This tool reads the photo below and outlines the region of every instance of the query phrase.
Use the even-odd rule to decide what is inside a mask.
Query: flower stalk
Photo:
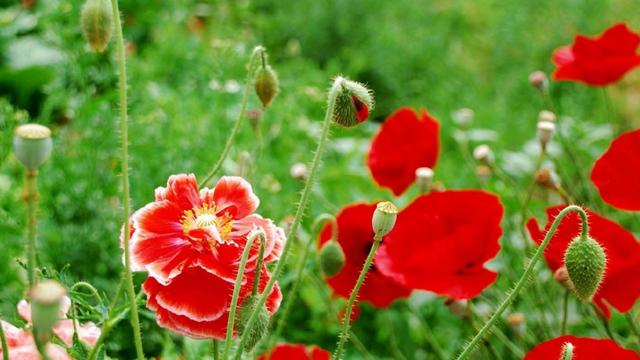
[[[28,278],[29,288],[32,288],[36,282],[37,253],[36,246],[37,224],[37,207],[39,196],[37,190],[37,170],[27,170],[25,177],[25,188],[24,197],[27,207],[27,258]]]
[[[119,85],[119,114],[121,139],[122,195],[123,203],[124,241],[124,265],[125,289],[128,295],[131,314],[131,324],[133,329],[134,341],[137,359],[144,360],[144,354],[142,344],[142,338],[140,330],[139,318],[131,268],[130,251],[129,252],[130,228],[129,220],[130,214],[130,195],[129,172],[128,145],[128,125],[127,102],[127,88],[126,57],[123,33],[118,2],[118,0],[111,0],[117,51],[117,57],[119,76],[118,87]]]
[[[262,295],[258,299],[257,305],[247,321],[246,328],[247,329],[240,339],[240,344],[234,358],[239,359],[241,358],[243,346],[248,341],[248,337],[259,315],[260,306],[263,306],[277,279],[284,268],[289,253],[299,226],[304,216],[304,214],[312,189],[313,182],[318,173],[323,153],[329,134],[333,116],[335,110],[337,97],[342,90],[342,83],[346,80],[341,77],[336,77],[329,91],[328,100],[328,104],[323,123],[322,131],[320,135],[316,151],[302,192],[300,198],[295,215],[288,232],[287,237],[287,241],[281,255],[280,259],[272,273],[272,277],[266,285]]]
[[[470,342],[466,346],[457,358],[457,360],[462,360],[467,358],[473,351],[480,341],[484,339],[503,313],[517,297],[531,277],[536,264],[537,264],[564,217],[572,212],[578,212],[582,220],[582,227],[581,234],[586,237],[588,234],[588,226],[587,215],[584,209],[575,205],[571,205],[566,207],[557,215],[552,224],[543,241],[531,259],[527,267],[513,289],[496,310],[487,322],[482,327]]]
[[[2,351],[3,356],[3,360],[9,360],[9,350],[6,338],[2,324],[2,322],[0,319],[0,344]]]

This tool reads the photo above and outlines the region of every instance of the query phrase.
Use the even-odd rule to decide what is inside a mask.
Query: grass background
[[[533,70],[553,71],[550,56],[554,48],[571,42],[575,33],[596,34],[616,21],[627,21],[633,29],[640,29],[637,1],[424,1],[414,0],[292,1],[181,1],[145,2],[126,0],[121,2],[128,44],[131,175],[133,208],[139,208],[152,199],[154,187],[164,185],[170,173],[191,172],[202,177],[217,159],[239,107],[245,64],[253,46],[264,43],[281,81],[281,92],[260,120],[265,142],[252,185],[261,200],[260,213],[279,222],[293,213],[301,183],[288,175],[291,164],[310,161],[324,111],[325,91],[333,75],[342,74],[368,84],[376,92],[377,106],[370,121],[355,129],[334,129],[307,219],[326,211],[333,213],[348,203],[392,199],[391,193],[376,187],[369,175],[363,159],[381,120],[399,106],[425,107],[441,122],[441,153],[435,177],[448,188],[484,187],[499,194],[506,208],[501,254],[490,265],[502,273],[497,283],[476,300],[476,309],[485,315],[504,294],[523,266],[518,199],[528,186],[536,153],[535,128],[537,113],[547,105],[526,79]],[[0,163],[0,313],[17,323],[14,306],[24,293],[25,278],[17,260],[23,258],[24,205],[21,200],[23,170],[10,151],[11,133],[18,122],[36,121],[53,127],[55,155],[41,170],[39,180],[41,195],[39,231],[40,262],[52,271],[61,271],[65,281],[88,280],[106,293],[112,290],[121,268],[118,240],[120,217],[116,76],[113,45],[103,54],[89,53],[79,28],[80,1],[37,1],[29,11],[13,1],[0,1],[0,128],[2,132]],[[551,94],[564,131],[578,159],[573,164],[557,144],[551,147],[552,159],[545,166],[554,167],[577,200],[610,216],[637,232],[640,228],[632,215],[619,213],[602,204],[592,186],[579,183],[612,138],[603,91],[572,83],[551,83]],[[447,354],[454,354],[471,333],[470,326],[450,313],[440,298],[416,292],[409,302],[420,310],[411,312],[402,300],[387,310],[376,311],[365,305],[354,330],[376,358],[431,359],[429,345],[424,341],[424,323],[429,323]],[[318,344],[332,350],[339,327],[326,302],[326,289],[306,279],[283,340]],[[540,266],[537,279],[546,294],[538,301],[530,292],[513,306],[527,316],[527,334],[522,338],[503,325],[505,334],[524,350],[558,333],[557,319],[562,289],[554,284],[547,269]],[[481,143],[489,143],[510,181],[478,179],[456,140],[457,129],[450,115],[460,107],[470,107],[477,113],[470,134],[470,148]],[[639,120],[640,71],[608,90],[616,113],[631,129]],[[181,349],[182,341],[157,329],[150,312],[143,313],[147,355]],[[570,323],[572,334],[603,337],[603,332],[586,307],[572,301]],[[240,151],[253,151],[256,137],[246,122],[224,167],[225,174],[237,174]],[[113,358],[132,358],[128,325],[122,323],[108,347]],[[539,216],[546,205],[557,201],[537,189],[532,208]],[[501,359],[518,358],[501,341],[491,340]],[[628,330],[621,316],[614,316],[613,325],[625,344]],[[415,189],[395,202],[403,207],[417,194]],[[308,220],[300,239],[308,241]],[[249,108],[260,107],[253,96]],[[353,346],[349,356],[361,358]],[[283,287],[292,279],[284,275]],[[480,350],[478,357],[490,356]]]

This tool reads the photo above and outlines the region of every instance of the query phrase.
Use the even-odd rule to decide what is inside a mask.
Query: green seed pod
[[[66,291],[58,282],[51,280],[45,280],[35,285],[29,292],[31,303],[31,315],[33,327],[34,338],[39,349],[43,349],[51,339],[52,333],[52,328],[59,319],[60,306]]]
[[[345,263],[345,256],[344,252],[342,248],[338,242],[332,239],[323,245],[320,250],[319,257],[319,261],[321,270],[326,277],[330,277],[336,275],[343,267]]]
[[[568,342],[563,345],[560,360],[572,360],[573,358],[574,345]]]
[[[250,329],[250,333],[245,344],[244,349],[246,352],[250,352],[267,334],[269,329],[270,317],[269,313],[263,304],[253,327]],[[246,325],[248,322],[251,315],[258,304],[259,297],[255,295],[250,295],[245,299],[240,307],[237,326],[238,332],[241,336],[246,329]]]
[[[16,157],[29,171],[34,171],[50,157],[52,150],[52,146],[51,133],[50,129],[45,126],[37,124],[26,124],[20,126],[16,129],[13,141],[13,146]]]
[[[564,256],[565,265],[570,279],[574,287],[574,291],[577,297],[585,302],[590,302],[593,296],[597,290],[603,278],[607,260],[604,251],[598,242],[589,237],[576,237],[570,244],[567,249]]]
[[[384,236],[388,234],[393,228],[395,224],[397,217],[398,210],[396,206],[392,203],[387,201],[378,203],[375,211],[372,218],[372,227],[375,234],[380,236]]]
[[[360,83],[342,78],[342,88],[340,92],[337,96],[333,116],[333,121],[339,125],[346,127],[352,127],[367,120],[370,111],[373,110],[374,104],[373,96],[370,90]]]
[[[269,105],[277,93],[279,86],[279,82],[276,74],[274,70],[268,65],[264,66],[261,66],[256,72],[254,81],[255,91],[260,100],[262,104],[265,108]]]
[[[112,36],[114,25],[112,11],[109,0],[87,0],[83,6],[81,12],[81,24],[84,35],[92,50],[96,52],[103,52],[107,47]]]

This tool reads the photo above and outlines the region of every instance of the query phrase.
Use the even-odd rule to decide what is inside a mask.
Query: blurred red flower
[[[605,359],[628,360],[639,360],[640,356],[633,351],[621,347],[613,341],[608,339],[599,339],[582,337],[582,338],[569,335],[565,335],[541,343],[526,354],[524,360],[539,360],[560,359],[562,354],[562,350],[565,343],[570,343],[574,346],[573,353],[573,359],[582,360],[598,360]]]
[[[41,357],[38,351],[32,334],[22,329],[18,328],[7,322],[0,320],[0,324],[3,330],[7,344],[8,350],[9,360],[39,360]],[[46,346],[47,357],[51,360],[70,360],[72,359],[61,345],[49,343]],[[2,348],[0,345],[0,356],[4,355]]]
[[[266,359],[275,360],[329,360],[331,355],[328,351],[316,346],[307,346],[303,344],[292,344],[282,343],[275,346],[270,353],[271,354],[265,353],[258,358],[258,360],[268,360]]]
[[[335,294],[345,298],[349,297],[359,275],[373,242],[372,218],[376,204],[353,204],[344,207],[336,217],[338,226],[338,241],[345,254],[345,265],[338,274],[326,280]],[[388,307],[395,299],[409,296],[411,291],[378,271],[374,262],[367,275],[366,280],[359,291],[358,300],[367,301],[376,307]],[[332,225],[328,223],[323,229],[319,237],[319,247],[331,238]]]
[[[593,211],[587,210],[589,218],[589,235],[604,248],[607,258],[607,263],[604,278],[593,300],[606,316],[611,317],[609,305],[621,312],[628,312],[640,296],[640,282],[632,279],[640,279],[640,245],[632,234],[615,222],[599,215]],[[564,218],[546,249],[544,255],[549,268],[554,272],[564,265],[564,255],[570,241],[580,234],[581,224],[579,216],[575,213],[571,213]],[[527,227],[532,238],[537,244],[541,243],[553,220],[565,205],[551,207],[546,210],[547,218],[547,224],[544,230],[540,228],[536,219],[530,219],[527,223]]]
[[[419,113],[410,108],[400,108],[386,119],[379,131],[372,141],[367,159],[367,164],[374,179],[380,186],[388,188],[397,196],[403,193],[415,180],[415,170],[421,167],[433,168],[437,161],[439,150],[439,123],[422,108]]]
[[[596,86],[604,86],[618,81],[628,72],[640,64],[640,57],[637,53],[637,48],[640,43],[640,35],[632,31],[623,23],[618,23],[607,29],[601,35],[592,38],[581,35],[576,36],[573,44],[556,49],[552,56],[553,63],[557,66],[553,76],[554,80],[561,80],[576,81]]]
[[[635,130],[621,135],[613,141],[607,151],[596,161],[591,173],[591,179],[605,202],[619,209],[626,210],[640,210],[640,167],[640,130]]]
[[[497,196],[482,191],[470,190],[459,190],[455,191],[434,192],[419,197],[399,213],[398,219],[395,227],[382,244],[375,262],[381,273],[412,289],[428,290],[453,299],[468,299],[476,296],[496,280],[497,274],[485,268],[484,264],[497,255],[500,249],[499,239],[502,233],[500,224],[503,214],[503,208]]]
[[[182,334],[196,338],[210,337],[224,338],[229,301],[233,288],[241,254],[246,243],[247,236],[252,230],[263,229],[266,235],[264,258],[265,264],[278,259],[286,240],[283,230],[254,212],[259,202],[248,182],[238,177],[222,177],[213,189],[205,188],[199,191],[194,175],[181,174],[170,176],[167,187],[155,189],[155,200],[133,214],[131,218],[131,250],[132,269],[139,271],[146,271],[150,274],[143,288],[148,296],[148,308],[157,311],[157,320],[160,325]],[[260,246],[259,241],[255,241],[249,254],[244,282],[245,288],[253,283]],[[276,285],[271,293],[269,311],[277,311],[281,297],[279,290]],[[261,283],[269,280],[265,267],[261,273]],[[241,304],[246,294],[244,290],[240,299]]]

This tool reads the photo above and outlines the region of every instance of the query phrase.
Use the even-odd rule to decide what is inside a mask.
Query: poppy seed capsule
[[[416,183],[423,194],[424,193],[429,192],[432,184],[434,175],[434,171],[430,168],[426,167],[421,167],[416,169],[415,173],[416,177]]]
[[[262,305],[255,322],[253,326],[250,330],[250,333],[244,346],[244,350],[248,352],[252,351],[255,346],[265,337],[269,329],[270,317],[269,313],[264,305]],[[250,295],[243,301],[238,314],[238,320],[237,327],[238,333],[242,336],[245,330],[250,317],[258,304],[259,296],[255,295]]]
[[[378,203],[374,212],[372,219],[372,227],[375,235],[380,236],[384,236],[388,234],[393,228],[395,224],[397,217],[398,210],[396,206],[390,202],[387,201]]]
[[[555,131],[555,124],[550,121],[540,121],[537,125],[537,133],[538,139],[540,143],[543,147],[546,146],[551,139]]]
[[[103,52],[107,47],[112,36],[114,26],[113,17],[111,6],[109,0],[87,0],[83,6],[81,12],[81,24],[84,35],[92,50],[96,52]]]
[[[555,123],[557,119],[555,114],[552,112],[547,110],[543,110],[539,112],[538,118],[538,122],[548,121],[549,122]]]
[[[260,100],[262,104],[265,108],[269,105],[278,92],[279,86],[279,82],[276,74],[274,70],[268,65],[262,66],[257,70],[255,75],[254,82],[255,91]]]
[[[335,275],[341,271],[344,266],[346,257],[342,248],[338,242],[332,239],[323,245],[320,250],[319,257],[319,261],[321,270],[326,277],[331,277]]]
[[[561,356],[560,360],[571,360],[573,359],[573,355],[574,345],[568,342],[564,344],[563,344]]]
[[[52,328],[59,319],[60,306],[66,291],[58,282],[51,280],[46,280],[37,284],[30,290],[29,294],[31,302],[31,315],[35,340],[39,348],[43,348],[51,338],[52,332]]]
[[[50,157],[52,149],[52,145],[51,132],[49,128],[45,126],[37,124],[27,124],[19,126],[16,130],[13,141],[13,146],[16,157],[29,171],[34,171]]]
[[[352,127],[367,120],[369,113],[373,110],[374,104],[373,96],[370,90],[360,83],[339,77],[336,81],[340,81],[341,87],[335,101],[335,105],[332,117],[334,122],[344,127]]]
[[[580,236],[573,239],[569,245],[565,253],[564,258],[565,265],[570,279],[573,285],[574,292],[578,298],[585,302],[590,302],[602,281],[606,266],[607,260],[603,249],[600,244],[590,237],[582,237]]]

